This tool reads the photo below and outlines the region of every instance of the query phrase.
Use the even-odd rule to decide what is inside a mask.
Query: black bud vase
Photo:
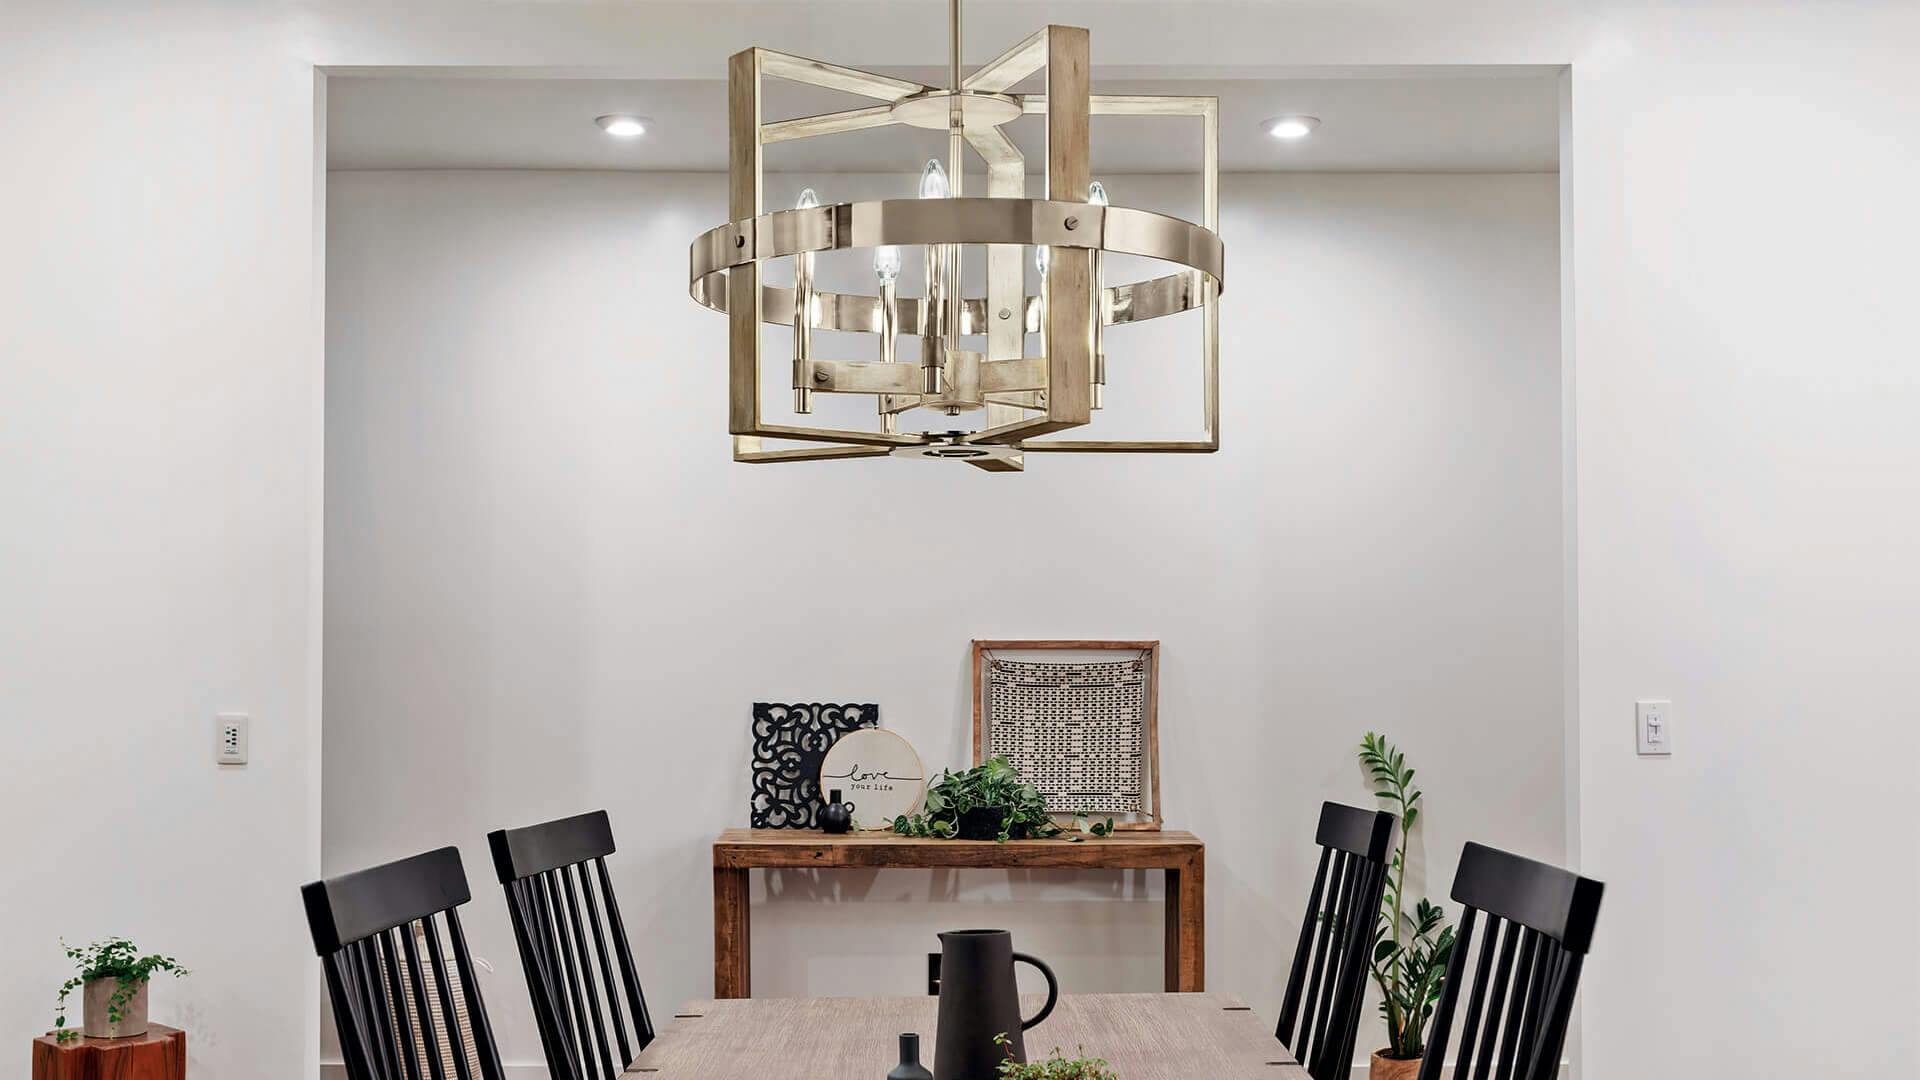
[[[916,1033],[904,1033],[899,1036],[900,1063],[887,1074],[887,1080],[933,1080],[933,1074],[920,1063],[920,1036]]]
[[[819,811],[818,822],[823,831],[832,834],[847,833],[851,827],[854,804],[841,802],[841,790],[835,789],[830,792],[830,801]]]

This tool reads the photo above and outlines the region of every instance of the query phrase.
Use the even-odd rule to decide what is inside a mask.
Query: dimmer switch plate
[[[216,762],[223,765],[245,765],[248,760],[248,737],[249,717],[244,714],[221,714],[216,719]]]
[[[1671,713],[1671,702],[1664,700],[1636,701],[1637,752],[1639,756],[1671,756],[1672,750]]]

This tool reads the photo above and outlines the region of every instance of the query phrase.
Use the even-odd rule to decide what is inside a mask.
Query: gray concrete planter
[[[139,982],[120,1011],[121,1017],[117,1023],[110,1021],[110,1000],[120,984],[117,978],[99,978],[83,983],[83,1034],[90,1038],[124,1038],[146,1034],[149,1026],[149,981]]]

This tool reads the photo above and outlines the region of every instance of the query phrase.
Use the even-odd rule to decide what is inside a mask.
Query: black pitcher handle
[[[1031,955],[1015,952],[1012,959],[1017,962],[1025,962],[1037,968],[1045,978],[1048,986],[1047,999],[1038,1013],[1030,1019],[1024,1019],[1021,1024],[1022,1030],[1029,1029],[1046,1019],[1054,1009],[1058,996],[1058,983],[1055,974],[1046,963]]]

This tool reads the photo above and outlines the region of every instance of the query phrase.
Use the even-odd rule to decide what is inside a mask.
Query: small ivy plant
[[[156,954],[141,955],[130,940],[118,936],[79,947],[70,946],[62,939],[61,946],[67,957],[75,963],[79,973],[65,981],[60,988],[56,1004],[55,1037],[61,1043],[77,1039],[81,1033],[66,1027],[67,1000],[72,992],[90,981],[111,978],[117,981],[113,994],[108,998],[108,1019],[111,1024],[118,1024],[125,1019],[127,1006],[142,985],[148,982],[156,973],[165,972],[179,978],[190,973],[172,957]]]
[[[928,789],[921,813],[899,816],[894,820],[893,829],[896,834],[926,838],[952,838],[958,835],[961,816],[976,809],[1004,809],[996,841],[1054,838],[1066,832],[1047,812],[1043,797],[1036,787],[1021,780],[1016,769],[1005,756],[996,755],[981,764],[959,773],[944,769],[939,779]],[[1103,822],[1080,823],[1079,833],[1096,837],[1109,836],[1116,826],[1110,817]],[[1076,842],[1082,835],[1068,837]]]
[[[998,1067],[998,1073],[1002,1080],[1117,1080],[1117,1076],[1105,1059],[1084,1057],[1085,1046],[1077,1047],[1077,1052],[1083,1056],[1070,1059],[1065,1058],[1061,1049],[1056,1046],[1049,1057],[1043,1061],[1023,1063],[1014,1058],[1009,1036],[1002,1032],[993,1039],[1004,1051],[1005,1057]]]

